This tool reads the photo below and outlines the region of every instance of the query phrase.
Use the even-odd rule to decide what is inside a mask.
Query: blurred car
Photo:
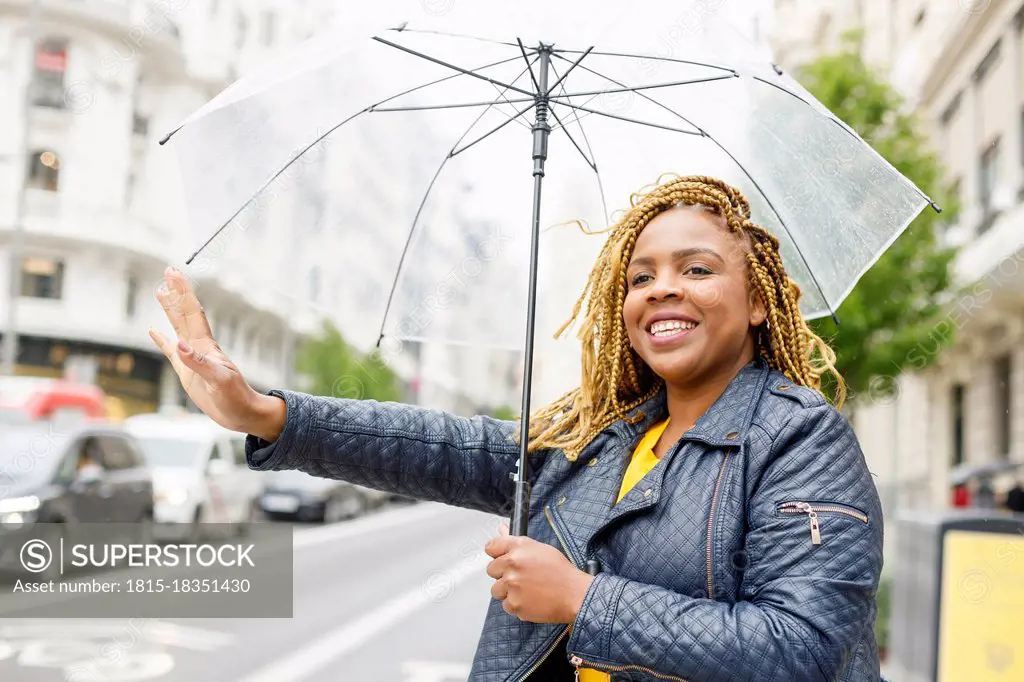
[[[189,538],[195,540],[209,535],[206,523],[228,524],[235,533],[245,534],[259,515],[258,500],[261,489],[260,475],[247,466],[244,449],[245,435],[225,429],[203,414],[170,412],[135,415],[124,420],[124,428],[137,439],[153,477],[157,529],[161,537]]]
[[[133,536],[122,540],[136,542],[149,542],[154,506],[152,479],[138,444],[129,434],[113,424],[88,423],[58,429],[51,423],[39,421],[20,425],[7,424],[0,428],[0,567],[18,570],[20,546],[36,524],[131,523]],[[58,576],[44,574],[41,579],[54,579]]]
[[[331,523],[357,517],[369,509],[379,506],[387,502],[390,496],[385,493],[339,480],[312,476],[304,472],[295,470],[264,472],[265,482],[260,502],[261,511],[270,518]]]
[[[107,398],[103,390],[94,385],[65,380],[40,377],[6,376],[0,378],[0,425],[24,424],[41,421],[54,421],[62,424],[81,421],[105,419],[107,410],[106,404]]]

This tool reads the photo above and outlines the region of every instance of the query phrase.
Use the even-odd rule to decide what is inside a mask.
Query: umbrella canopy
[[[567,315],[580,289],[565,285],[565,270],[585,271],[600,245],[600,237],[587,237],[574,220],[600,231],[610,225],[633,193],[667,173],[715,175],[740,188],[750,200],[754,220],[779,237],[785,267],[804,292],[802,313],[811,318],[833,313],[860,277],[930,200],[785,73],[732,33],[715,13],[721,3],[697,2],[681,6],[676,17],[663,17],[662,3],[635,2],[616,10],[593,8],[586,18],[554,10],[555,3],[524,2],[511,8],[485,3],[457,3],[434,12],[384,2],[363,18],[344,16],[344,28],[328,30],[227,89],[169,134],[181,160],[184,189],[194,228],[206,235],[258,221],[287,222],[299,238],[314,239],[325,230],[349,230],[346,252],[331,255],[331,264],[355,286],[381,270],[397,273],[391,290],[365,292],[382,322],[380,338],[429,340],[526,350],[523,414],[528,414],[537,297]],[[280,268],[289,269],[287,252],[281,254]],[[662,16],[652,34],[652,17]]]

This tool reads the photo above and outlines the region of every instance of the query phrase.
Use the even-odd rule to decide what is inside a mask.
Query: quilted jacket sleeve
[[[697,682],[786,680],[790,682],[837,681],[861,639],[870,631],[875,613],[874,598],[882,566],[882,517],[877,492],[852,429],[836,410],[827,404],[797,411],[774,440],[763,475],[751,493],[747,507],[746,562],[739,602],[727,603],[676,593],[658,586],[639,583],[610,574],[599,574],[593,581],[573,627],[567,652],[593,664],[635,671],[645,668],[667,678]],[[813,544],[809,515],[779,512],[781,505],[793,501],[838,505],[861,516],[824,510],[819,514],[821,543]]]
[[[297,469],[318,477],[339,479],[364,486],[427,501],[433,501],[499,514],[510,512],[514,483],[508,475],[516,470],[518,423],[481,416],[467,418],[411,405],[315,396],[297,392],[274,390],[268,393],[284,399],[288,409],[284,428],[278,440],[270,444],[250,434],[245,441],[248,466],[256,470]]]

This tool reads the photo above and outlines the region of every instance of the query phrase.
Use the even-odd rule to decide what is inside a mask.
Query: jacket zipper
[[[598,670],[606,670],[619,672],[629,670],[637,670],[642,671],[657,678],[682,682],[688,682],[683,678],[658,672],[646,667],[634,665],[620,666],[602,666],[590,663],[575,655],[571,657],[570,661],[576,668],[575,675],[577,682],[579,679],[579,670],[581,666]]]
[[[726,451],[715,486],[709,514],[707,536],[706,556],[707,566],[707,577],[708,599],[714,599],[713,594],[712,540],[713,524],[719,496],[721,485],[731,452]]]
[[[563,630],[555,640],[542,655],[526,672],[523,676],[519,678],[518,682],[523,682],[539,668],[551,653],[557,648],[560,643],[571,630],[573,626],[569,625]],[[567,544],[557,527],[551,515],[549,507],[544,507],[544,514],[547,520],[563,549],[567,557],[575,565]]]
[[[779,506],[779,511],[786,513],[807,513],[810,525],[811,541],[814,546],[822,543],[818,518],[818,512],[832,513],[832,512],[844,514],[857,519],[867,524],[869,518],[863,514],[845,506],[832,504],[810,504],[806,502],[793,501],[784,503]]]

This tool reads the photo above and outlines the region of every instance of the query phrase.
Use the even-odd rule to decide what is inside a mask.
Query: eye
[[[630,282],[631,286],[638,286],[643,283],[650,279],[650,275],[646,273],[637,273],[631,278]]]
[[[703,265],[697,264],[689,266],[685,269],[684,274],[692,274],[700,276],[706,276],[714,273],[707,267]]]

